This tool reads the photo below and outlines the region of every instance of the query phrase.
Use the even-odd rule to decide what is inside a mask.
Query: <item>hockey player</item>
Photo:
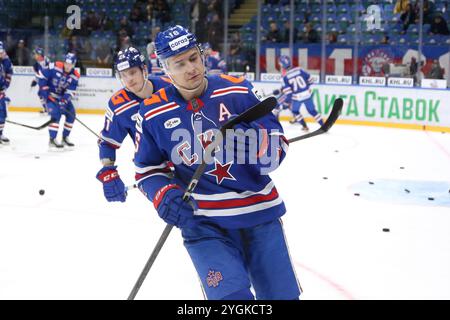
[[[47,69],[49,67],[50,61],[50,60],[45,56],[43,48],[38,47],[33,51],[34,55],[35,62],[33,66],[33,67],[35,74],[35,78],[31,83],[31,87],[35,87],[43,76],[42,71],[43,69]],[[41,86],[40,88],[39,86],[38,92],[39,93],[37,93],[43,109],[40,113],[45,113],[47,112],[46,107],[46,100],[43,95]]]
[[[148,74],[151,75],[156,76],[160,76],[164,75],[164,73],[161,67],[154,51],[154,42],[150,42],[147,46],[146,50],[148,59],[147,64]]]
[[[297,299],[301,293],[288,252],[280,218],[285,212],[285,206],[269,176],[260,172],[266,167],[260,160],[264,157],[271,158],[271,170],[275,169],[284,158],[288,145],[282,133],[282,126],[272,114],[251,123],[243,123],[235,127],[236,132],[261,130],[259,135],[248,135],[249,139],[232,144],[237,139],[227,137],[225,147],[219,145],[214,156],[214,160],[209,163],[194,192],[186,203],[182,199],[185,189],[201,160],[204,147],[214,140],[217,130],[227,121],[260,102],[252,85],[244,79],[221,74],[206,76],[201,50],[194,35],[181,26],[176,26],[159,33],[155,41],[157,54],[166,73],[172,80],[173,84],[159,91],[141,104],[137,122],[135,162],[136,168],[136,179],[140,189],[152,203],[158,214],[164,221],[181,229],[184,244],[197,271],[208,299],[254,299],[250,286],[254,287],[257,299]],[[241,152],[247,159],[254,156],[257,160],[252,164],[247,161],[238,162],[235,156]]]
[[[204,45],[203,43],[203,49],[204,53],[207,72],[210,75],[215,74],[226,73],[227,71],[226,63],[222,58],[221,60],[219,52],[215,51],[213,51],[209,43],[205,43]]]
[[[9,144],[10,140],[3,134],[3,132],[7,115],[7,102],[6,91],[10,85],[13,72],[12,64],[11,61],[6,53],[3,43],[0,40],[0,144]]]
[[[149,98],[156,91],[170,84],[169,78],[147,76],[149,75],[145,66],[145,59],[138,49],[131,47],[118,53],[115,63],[116,74],[119,78],[123,85],[122,89],[115,93],[109,101],[106,109],[105,122],[104,127],[100,135],[103,140],[99,140],[99,155],[103,168],[98,172],[97,177],[103,184],[104,197],[109,201],[118,201],[125,202],[127,194],[125,190],[125,186],[120,177],[114,164],[116,159],[116,149],[120,148],[123,141],[128,134],[134,142],[136,122],[136,119],[140,104],[145,98]]]
[[[304,104],[309,114],[322,126],[323,122],[320,113],[317,112],[312,97],[313,93],[310,87],[312,85],[313,81],[309,73],[298,67],[291,69],[291,61],[289,57],[282,54],[279,59],[279,63],[282,68],[282,92],[283,94],[279,101],[281,102],[282,108],[290,108],[295,118],[289,122],[294,123],[300,123],[302,126],[302,130],[307,131],[309,130],[300,111],[301,106]]]
[[[49,136],[50,134],[49,147],[52,149],[60,149],[65,147],[63,146],[72,147],[75,145],[68,139],[76,117],[75,109],[71,101],[78,84],[78,81],[80,77],[79,73],[75,70],[76,58],[75,54],[70,52],[65,55],[64,62],[60,61],[50,64],[48,69],[42,69],[42,78],[39,78],[39,85],[43,99],[45,99],[47,109],[52,121],[49,126]],[[58,132],[60,117],[65,114],[65,121],[62,142],[61,144],[56,141],[56,137]]]

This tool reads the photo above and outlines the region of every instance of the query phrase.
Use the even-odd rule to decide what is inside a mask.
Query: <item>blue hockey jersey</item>
[[[40,81],[38,80],[43,77],[42,70],[48,68],[50,64],[50,61],[47,57],[43,57],[45,58],[41,61],[36,61],[33,66],[33,69],[35,73],[36,81]]]
[[[226,63],[223,59],[221,59],[218,52],[213,52],[213,53],[207,56],[205,62],[208,74],[212,75],[213,74],[225,73],[227,72]]]
[[[309,73],[298,67],[297,67],[290,70],[283,76],[282,81],[282,95],[279,100],[280,102],[282,101],[285,105],[289,105],[292,100],[299,101],[303,101],[310,98],[312,94],[312,91],[310,87],[313,81]]]
[[[99,136],[103,139],[98,141],[99,149],[100,159],[110,159],[115,161],[116,157],[116,149],[120,148],[123,141],[128,134],[134,142],[135,137],[136,119],[140,103],[144,100],[131,92],[123,88],[114,94],[111,99],[110,99],[106,108],[104,128]],[[153,84],[154,92],[163,88],[171,83],[170,79],[163,77],[157,77],[149,76],[148,79]]]
[[[73,68],[68,74],[64,70],[64,62],[58,61],[54,63],[50,63],[48,69],[42,69],[42,78],[39,78],[39,83],[38,83],[42,93],[42,98],[50,100],[54,102],[63,100],[67,101],[67,102],[71,100],[78,85],[78,81],[80,77],[79,73]]]
[[[255,90],[250,83],[243,78],[237,78],[222,74],[207,76],[208,82],[207,88],[201,96],[196,98],[197,106],[184,100],[173,84],[159,91],[141,104],[137,123],[135,164],[136,168],[136,180],[142,192],[152,201],[157,191],[164,186],[173,183],[185,189],[201,161],[203,149],[213,140],[214,135],[220,127],[232,117],[241,113],[260,102]],[[205,171],[192,195],[197,202],[199,208],[195,213],[196,219],[212,221],[226,228],[240,228],[253,226],[282,216],[285,212],[285,206],[271,178],[266,174],[262,174],[256,165],[247,163],[243,164],[228,156],[226,147],[218,146],[213,163],[208,164]],[[270,114],[256,121],[258,127],[266,130],[265,148],[261,144],[258,150],[258,157],[269,151],[277,154],[277,162],[272,169],[276,168],[283,159],[288,147],[287,141],[284,137],[282,127],[274,115]]]
[[[3,57],[5,58],[0,58],[0,91],[6,91],[10,85],[13,72],[13,67],[11,61],[8,56]]]

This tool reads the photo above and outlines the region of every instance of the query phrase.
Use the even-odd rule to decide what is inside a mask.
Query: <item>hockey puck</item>
[[[433,201],[435,199],[432,197],[428,197],[428,200]]]
[[[360,196],[360,194],[358,193],[354,193],[355,196]]]
[[[403,190],[407,193],[410,193],[410,190],[406,189]]]
[[[39,156],[35,156],[35,159],[40,159],[40,157]]]
[[[400,166],[400,169],[404,169],[406,168],[402,166],[401,168]]]
[[[324,180],[327,180],[329,178],[327,177],[323,177]]]
[[[41,196],[45,194],[45,190],[41,189],[40,191],[39,189],[39,193]]]
[[[370,182],[369,180],[369,184],[372,185],[375,183],[371,181]]]
[[[383,228],[382,231],[385,232],[390,232],[390,229],[388,228]]]
[[[338,153],[339,151],[340,150],[335,150],[335,153]]]

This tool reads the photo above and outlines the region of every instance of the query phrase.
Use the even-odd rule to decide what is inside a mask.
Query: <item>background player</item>
[[[156,76],[160,76],[164,75],[164,73],[162,69],[156,56],[154,45],[154,42],[150,42],[147,46],[146,50],[147,52],[147,66],[148,74],[151,75]]]
[[[263,128],[262,134],[232,145],[226,144],[226,150],[221,146],[217,151],[214,161],[208,166],[188,204],[182,200],[185,188],[201,160],[202,148],[214,139],[214,132],[228,120],[260,102],[252,85],[243,78],[237,78],[222,74],[205,77],[205,69],[202,55],[195,36],[181,26],[176,26],[158,34],[155,42],[157,54],[166,73],[172,80],[173,84],[159,91],[141,104],[137,125],[135,162],[137,171],[136,180],[142,192],[151,200],[159,215],[166,222],[181,228],[185,246],[201,280],[208,299],[254,299],[250,288],[253,284],[258,299],[295,299],[299,297],[300,291],[288,253],[280,218],[285,212],[285,207],[270,177],[260,173],[265,166],[261,161],[263,156],[272,157],[274,170],[284,158],[288,143],[282,134],[282,127],[272,113],[256,122],[239,125],[241,129],[255,130]],[[257,156],[257,160],[253,165],[246,161],[243,165],[236,163],[237,149],[244,150],[246,159]],[[179,128],[184,137],[172,140],[172,133]]]
[[[312,100],[313,94],[310,87],[313,81],[309,73],[308,73],[299,67],[291,68],[291,61],[289,57],[285,55],[281,55],[279,59],[279,63],[282,68],[282,91],[283,95],[280,99],[283,108],[290,108],[295,118],[290,123],[300,123],[302,126],[302,130],[308,131],[308,128],[300,111],[301,106],[304,104],[309,114],[322,126],[323,122],[320,113],[318,113]]]
[[[4,128],[7,115],[7,102],[8,98],[6,96],[6,91],[10,85],[13,72],[12,64],[11,61],[6,53],[3,42],[0,41],[0,144],[9,144],[10,141],[3,133]]]
[[[43,76],[42,70],[48,68],[50,63],[50,60],[45,56],[44,51],[42,48],[38,47],[33,51],[35,62],[33,66],[33,67],[35,74],[35,79],[31,82],[31,87],[35,87],[39,82],[39,78],[40,80]],[[43,109],[40,113],[45,113],[47,112],[46,105],[46,100],[43,95],[42,88],[41,89],[40,85],[37,93],[40,101],[42,105]]]
[[[220,57],[220,53],[218,51],[214,51],[211,47],[209,43],[208,42],[203,44],[203,48],[204,56],[207,72],[207,73],[211,75],[214,74],[226,73],[227,69],[226,62]]]
[[[145,98],[149,98],[154,92],[170,84],[170,80],[166,78],[149,76],[145,64],[145,58],[138,49],[131,47],[118,53],[115,63],[116,74],[124,87],[114,94],[110,100],[106,109],[104,128],[101,133],[102,140],[99,140],[99,155],[103,168],[98,172],[97,177],[103,184],[103,189],[105,197],[108,201],[119,201],[124,202],[126,198],[125,186],[117,171],[117,166],[114,165],[116,158],[116,149],[120,148],[123,141],[127,135],[134,141],[135,135],[136,119],[140,104]]]
[[[65,146],[72,147],[75,145],[68,139],[70,134],[76,117],[76,112],[71,100],[78,85],[78,81],[80,77],[79,73],[75,70],[76,58],[75,54],[71,53],[67,53],[64,62],[58,61],[53,64],[50,64],[48,69],[42,69],[42,78],[39,78],[39,85],[42,95],[46,102],[47,109],[52,121],[49,126],[49,134],[50,136],[49,145],[51,149],[61,149]],[[62,143],[60,144],[55,140],[58,132],[60,119],[63,114],[65,117],[65,121],[63,133]]]

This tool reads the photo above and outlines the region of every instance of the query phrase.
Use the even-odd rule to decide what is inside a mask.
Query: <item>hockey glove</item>
[[[193,227],[196,223],[194,219],[194,211],[198,209],[198,206],[194,198],[190,197],[188,201],[183,201],[184,192],[177,184],[171,184],[165,186],[157,191],[153,200],[153,204],[159,215],[166,223],[173,225],[179,228],[189,227]]]
[[[125,186],[120,177],[117,170],[116,171],[117,166],[105,166],[98,172],[96,177],[99,181],[103,183],[103,189],[105,198],[110,202],[116,201],[125,202],[127,194],[125,190]]]
[[[33,80],[31,83],[31,87],[34,87],[38,84],[36,80]]]
[[[266,148],[266,146],[262,143],[267,144],[267,130],[255,123],[253,125],[242,122],[234,126],[234,132],[231,130],[227,130],[226,137],[226,148],[228,152],[234,151],[236,156],[239,158],[245,156],[248,161],[250,156],[254,162],[254,159],[262,151],[261,148]]]
[[[64,111],[66,110],[67,102],[65,99],[61,99],[60,101],[59,99],[59,104],[60,108]]]

